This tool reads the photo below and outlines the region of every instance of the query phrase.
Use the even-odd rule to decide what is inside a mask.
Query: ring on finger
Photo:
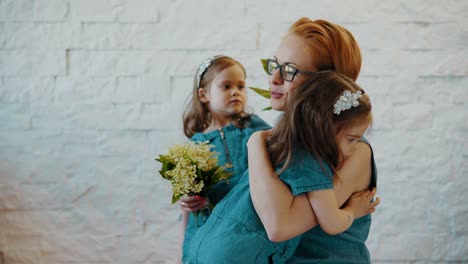
[[[181,202],[181,205],[184,207],[186,207],[186,202]]]

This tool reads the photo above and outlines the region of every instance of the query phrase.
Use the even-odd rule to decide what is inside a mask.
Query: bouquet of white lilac
[[[221,166],[217,165],[218,160],[216,152],[211,151],[212,145],[209,145],[208,142],[195,142],[191,141],[181,145],[175,145],[169,148],[169,153],[166,155],[160,155],[156,160],[162,163],[161,171],[159,170],[160,175],[171,182],[173,191],[172,204],[179,200],[183,195],[198,195],[206,197],[208,190],[214,185],[221,181],[226,180],[230,177],[232,173],[228,172]]]

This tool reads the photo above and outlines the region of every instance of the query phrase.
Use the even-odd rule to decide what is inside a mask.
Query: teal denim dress
[[[302,235],[296,251],[288,263],[370,263],[370,255],[365,243],[368,237],[371,224],[371,215],[367,215],[355,220],[350,228],[344,232],[333,236],[327,234],[318,226],[308,231]],[[371,162],[372,170],[371,181],[369,189],[376,187],[377,173],[376,165],[372,154]],[[360,140],[369,144],[365,138]]]
[[[266,231],[255,210],[251,200],[248,171],[246,171],[239,182],[215,208],[205,225],[199,229],[192,240],[188,263],[192,264],[231,263],[241,263],[245,264],[252,263],[258,264],[267,263],[284,263],[291,258],[299,242],[300,236],[284,242],[276,243],[269,240]],[[280,175],[280,179],[289,186],[294,195],[297,195],[311,191],[333,188],[330,170],[326,165],[321,165],[311,156],[303,152],[299,151],[294,154],[294,159],[290,166]]]
[[[245,129],[240,129],[231,124],[222,128],[221,130],[216,130],[205,133],[196,133],[190,140],[202,142],[208,141],[215,147],[212,149],[218,153],[218,164],[224,166],[230,162],[233,166],[228,170],[234,173],[227,182],[223,181],[212,187],[208,194],[208,198],[211,204],[215,205],[226,196],[230,189],[235,186],[244,172],[248,168],[247,151],[247,142],[249,138],[255,131],[262,130],[266,130],[272,127],[256,115],[252,115]],[[184,238],[182,261],[186,262],[188,255],[188,249],[192,238],[197,231],[207,220],[210,214],[208,209],[200,211],[197,217],[191,213],[189,216]]]

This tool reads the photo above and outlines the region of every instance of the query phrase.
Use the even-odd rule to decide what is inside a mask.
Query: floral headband
[[[334,114],[339,115],[341,111],[342,112],[351,108],[351,107],[355,107],[359,106],[359,102],[358,99],[362,97],[362,91],[358,90],[356,93],[352,93],[348,90],[345,90],[343,94],[337,101],[334,106]]]
[[[221,55],[217,55],[209,58],[202,62],[202,63],[198,68],[196,77],[197,79],[197,85],[199,89],[200,87],[201,80],[204,74],[211,65],[214,60],[225,56]]]

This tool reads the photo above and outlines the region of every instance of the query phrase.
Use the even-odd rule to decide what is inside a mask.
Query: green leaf
[[[175,196],[173,193],[171,204],[173,204],[177,202],[182,196],[183,195]]]
[[[171,170],[176,166],[168,160],[166,156],[162,155],[159,155],[159,159],[154,159],[157,161],[161,162],[162,164],[161,170],[159,170],[160,175],[165,179],[170,180],[170,178],[167,174],[167,171]]]
[[[255,87],[248,87],[252,90],[258,94],[266,98],[270,99],[271,97],[270,91],[268,90],[263,89]],[[261,110],[264,111],[271,110],[272,108],[273,107],[269,106],[263,109]]]
[[[267,60],[265,59],[261,59],[261,61],[263,68],[266,74],[267,73],[268,75],[267,64]]]
[[[248,87],[256,93],[259,94],[259,95],[269,99],[271,98],[271,95],[269,90],[266,90],[261,88],[253,87]]]

